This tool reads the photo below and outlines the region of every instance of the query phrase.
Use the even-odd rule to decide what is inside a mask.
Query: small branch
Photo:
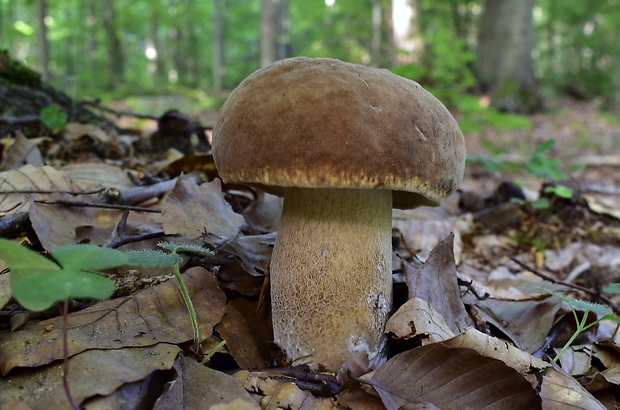
[[[524,263],[513,257],[510,259],[523,268],[531,272],[545,280],[550,282],[556,284],[562,285],[580,291],[597,298],[607,305],[613,310],[616,315],[620,315],[620,307],[616,304],[610,299],[606,296],[598,291],[585,287],[579,285],[558,280],[544,273],[539,270]]]
[[[0,123],[6,123],[10,125],[15,125],[32,123],[40,121],[40,115],[25,115],[17,117],[13,116],[0,116]]]
[[[80,101],[80,105],[89,106],[99,110],[105,112],[115,115],[116,117],[127,116],[143,119],[158,120],[159,117],[147,114],[144,114],[126,111],[121,111],[112,109],[108,107],[103,106],[97,101],[92,101],[84,100]]]
[[[152,208],[126,205],[107,204],[83,201],[57,200],[37,200],[34,202],[47,205],[56,205],[74,207],[90,207],[97,208],[112,209],[134,211],[142,212],[161,213],[161,210]]]

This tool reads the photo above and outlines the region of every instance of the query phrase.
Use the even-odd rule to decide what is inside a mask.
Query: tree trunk
[[[223,85],[222,86],[223,76],[223,44],[222,25],[221,2],[220,0],[213,0],[213,33],[212,37],[214,54],[213,63],[213,84],[214,92],[217,94],[221,93]]]
[[[123,82],[124,72],[124,57],[121,42],[117,30],[116,21],[115,2],[112,0],[102,3],[102,20],[106,37],[107,49],[106,61],[107,65],[107,86],[110,90]]]
[[[278,25],[278,36],[276,41],[276,45],[277,49],[276,56],[277,60],[286,59],[290,53],[290,41],[289,34],[290,24],[288,4],[288,0],[279,0],[279,4]]]
[[[484,12],[479,33],[477,73],[481,90],[491,94],[492,106],[501,111],[527,113],[540,110],[542,103],[534,75],[531,53],[534,45],[534,32],[532,14],[535,0],[486,0]]]
[[[260,29],[260,66],[264,67],[276,61],[277,57],[278,29],[278,24],[281,0],[261,0],[261,6]]]
[[[372,66],[377,67],[380,65],[381,57],[381,48],[382,26],[382,6],[380,0],[371,0],[372,10],[372,20],[371,18],[372,29],[371,50],[370,50]]]
[[[154,51],[150,56],[146,55],[149,60],[149,72],[153,75],[156,85],[165,80],[166,71],[164,61],[165,61],[164,52],[161,42],[159,29],[161,22],[160,10],[165,7],[158,1],[152,6],[150,17],[149,26],[149,41]]]
[[[421,31],[421,9],[420,0],[392,0],[392,17],[393,33],[394,49],[396,53],[393,58],[395,64],[415,63],[423,61],[424,51],[424,43]]]
[[[46,0],[36,0],[37,24],[38,28],[37,33],[39,64],[39,69],[43,80],[46,81],[50,79],[49,64],[49,47],[47,31],[47,27],[44,19],[47,17],[47,7]]]

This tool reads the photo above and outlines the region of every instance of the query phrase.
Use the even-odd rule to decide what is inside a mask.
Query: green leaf
[[[610,315],[613,311],[603,305],[591,302],[576,299],[568,297],[558,292],[552,291],[545,288],[539,288],[542,290],[552,295],[560,298],[568,303],[571,307],[589,311],[605,315]]]
[[[210,250],[194,244],[186,243],[159,242],[158,245],[160,247],[174,253],[181,252],[187,252],[203,256],[213,256],[213,252]]]
[[[126,254],[129,259],[128,265],[134,266],[153,267],[160,267],[160,268],[173,266],[182,262],[182,258],[178,254],[167,253],[157,250],[139,250],[137,251],[130,251]]]
[[[86,298],[103,299],[111,296],[114,291],[114,283],[101,275],[84,271],[92,269],[102,269],[125,264],[128,259],[124,253],[112,249],[102,248],[92,245],[72,245],[55,249],[51,253],[63,266],[58,265],[52,261],[25,247],[4,239],[0,239],[0,257],[10,268],[10,279],[13,296],[23,306],[28,309],[37,311],[49,308],[53,303],[69,298]]]
[[[566,199],[570,199],[573,198],[574,193],[573,189],[561,184],[556,185],[548,187],[543,190],[547,193],[552,193],[558,197]]]
[[[61,269],[57,264],[45,257],[31,250],[12,241],[4,239],[0,239],[0,257],[11,269],[10,277],[12,282],[18,280],[24,279],[37,274],[43,271],[52,271]]]
[[[613,283],[603,288],[602,291],[609,294],[620,294],[620,283]]]
[[[37,311],[45,310],[51,306],[56,302],[71,298],[81,298],[104,299],[110,297],[114,291],[114,283],[105,277],[94,273],[77,270],[59,270],[61,271],[43,272],[16,283],[12,286],[13,294],[20,304],[24,307],[30,310]]]
[[[115,249],[86,244],[81,244],[77,245],[68,245],[56,248],[49,252],[59,263],[64,269],[85,270],[101,270],[113,268],[129,264],[129,258],[126,253]]]
[[[50,130],[61,129],[66,125],[68,117],[62,110],[60,106],[56,104],[51,104],[41,110],[40,115],[40,119],[43,124]]]

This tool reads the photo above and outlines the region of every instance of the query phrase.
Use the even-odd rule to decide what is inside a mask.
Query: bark
[[[420,0],[392,0],[392,13],[393,35],[394,47],[396,54],[393,58],[395,64],[412,63],[423,61],[424,53],[424,43],[421,31],[421,15],[422,11],[421,7]]]
[[[289,32],[290,24],[288,4],[288,0],[277,0],[279,1],[278,28],[278,36],[276,41],[276,45],[277,49],[276,56],[277,60],[285,59],[289,56],[290,52],[290,43]]]
[[[123,82],[125,62],[121,42],[116,23],[115,1],[110,0],[102,4],[102,18],[106,39],[107,53],[106,57],[107,69],[107,88],[113,88]]]
[[[261,0],[261,6],[260,29],[260,66],[263,67],[268,65],[276,61],[277,57],[278,22],[279,18],[280,0]]]
[[[218,94],[222,92],[223,68],[223,42],[222,25],[221,2],[220,0],[213,0],[213,33],[212,37],[214,53],[213,64],[213,85],[215,93]]]
[[[43,80],[47,80],[50,78],[49,65],[49,47],[47,31],[47,27],[45,21],[47,14],[47,7],[46,0],[36,0],[37,26],[37,39],[38,45],[39,69]]]
[[[371,22],[372,26],[371,53],[371,60],[372,66],[377,67],[380,65],[381,57],[382,17],[382,6],[380,0],[371,0],[372,8],[372,18]]]
[[[542,102],[535,79],[531,54],[534,44],[534,32],[532,14],[535,0],[487,0],[479,33],[477,73],[481,90],[491,94],[492,106],[501,111],[524,113],[534,112],[541,108]]]

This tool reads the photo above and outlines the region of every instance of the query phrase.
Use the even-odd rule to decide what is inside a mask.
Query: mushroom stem
[[[285,351],[293,365],[309,364],[311,368],[338,371],[344,362],[356,352],[367,352],[372,367],[380,365],[385,359],[385,343],[384,326],[392,304],[391,243],[392,215],[392,192],[387,190],[347,189],[311,189],[289,188],[285,195],[281,222],[271,262],[271,292],[275,342]]]

